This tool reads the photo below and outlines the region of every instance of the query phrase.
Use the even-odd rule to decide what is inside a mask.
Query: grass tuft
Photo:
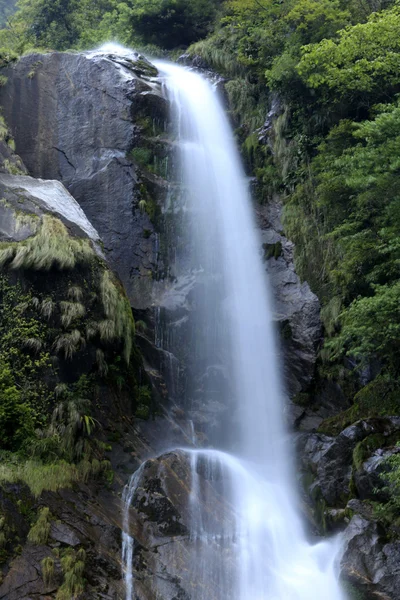
[[[73,355],[79,350],[85,346],[86,342],[79,330],[76,329],[70,332],[60,335],[56,340],[54,344],[54,349],[57,353],[59,352],[63,352],[66,359],[72,359]]]
[[[52,584],[54,577],[55,568],[55,563],[53,558],[51,557],[46,557],[41,561],[41,565],[42,575],[45,586],[48,586]]]
[[[8,265],[12,269],[30,269],[47,271],[54,267],[61,269],[72,269],[78,264],[87,264],[94,258],[94,252],[88,239],[78,239],[71,236],[63,223],[54,216],[44,215],[41,226],[36,235],[20,242],[0,242],[0,266]]]
[[[124,357],[126,362],[129,363],[135,331],[135,326],[129,301],[121,285],[114,281],[110,272],[105,271],[102,277],[100,287],[101,297],[106,318],[99,323],[99,331],[101,339],[107,342],[111,342],[118,338],[124,341]]]
[[[83,317],[86,312],[85,307],[81,303],[77,302],[61,301],[60,306],[62,315],[61,317],[61,321],[64,327],[68,327],[75,321]]]
[[[28,534],[28,541],[36,545],[43,545],[47,543],[50,533],[51,524],[50,523],[50,512],[48,507],[43,507],[39,512],[38,518],[35,524],[33,525]]]

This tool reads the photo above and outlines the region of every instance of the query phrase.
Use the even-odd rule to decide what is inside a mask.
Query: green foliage
[[[46,327],[34,316],[32,294],[23,292],[20,283],[11,284],[3,274],[0,278],[0,337],[1,341],[0,354],[0,447],[15,450],[33,435],[34,429],[45,422],[51,393],[43,379],[43,374],[51,369],[48,353],[43,345],[47,334]]]
[[[95,256],[89,240],[73,238],[63,223],[55,217],[48,215],[44,215],[38,231],[36,235],[20,242],[0,242],[0,267],[6,266],[11,269],[22,269],[49,270],[54,267],[61,269],[72,269],[78,264],[88,264]]]
[[[133,1],[107,0],[25,0],[19,0],[17,13],[7,21],[7,26],[0,34],[0,42],[20,52],[36,47],[64,50],[74,47],[92,47],[100,42],[112,39],[136,47],[145,46],[149,52],[159,54],[159,46],[169,49],[188,44],[201,38],[209,31],[219,4],[219,0],[137,0]]]
[[[53,558],[51,557],[46,557],[41,561],[41,565],[42,575],[45,586],[49,586],[53,583],[55,567],[55,562]]]
[[[329,435],[337,435],[348,426],[360,419],[375,417],[389,416],[399,414],[400,408],[399,398],[400,386],[400,382],[394,379],[389,374],[384,374],[379,376],[359,391],[353,398],[353,405],[348,409],[333,417],[328,418],[322,422],[318,430],[320,432]]]
[[[343,30],[339,32],[338,39],[325,39],[316,45],[309,45],[303,48],[303,55],[298,67],[299,73],[311,87],[317,88],[323,86],[336,92],[339,96],[346,95],[359,97],[363,93],[374,93],[381,96],[382,92],[392,90],[400,81],[400,42],[398,34],[400,23],[400,6],[396,5],[392,9],[378,13],[372,13],[367,23],[361,23]]]
[[[185,46],[205,36],[216,14],[216,8],[218,3],[214,0],[151,0],[136,0],[131,9],[130,21],[133,29],[144,43],[160,45],[165,48],[170,49],[180,45]]]
[[[49,537],[51,525],[50,522],[50,512],[48,507],[43,507],[39,511],[37,520],[30,530],[28,534],[28,541],[36,545],[45,545],[47,542]]]
[[[342,355],[343,351],[357,360],[360,365],[367,363],[371,357],[378,356],[392,371],[396,371],[398,364],[398,355],[400,347],[400,312],[399,308],[400,288],[400,281],[390,286],[375,286],[375,296],[367,297],[353,301],[349,308],[342,316],[342,328],[340,334],[334,339],[327,343],[327,348],[332,351],[331,357],[336,358]]]
[[[84,576],[85,568],[86,554],[83,548],[81,548],[77,551],[72,548],[66,548],[62,553],[60,562],[64,577],[64,580],[56,595],[56,600],[72,600],[80,596],[84,592],[85,586],[85,581]]]
[[[30,407],[22,401],[21,392],[17,389],[15,380],[9,368],[0,362],[0,434],[1,446],[6,449],[16,449],[23,443],[26,438],[31,436],[33,432],[32,424],[33,420]]]
[[[114,279],[109,271],[104,271],[100,286],[100,292],[106,319],[99,323],[99,330],[101,339],[108,342],[118,339],[123,340],[125,361],[129,363],[135,331],[135,326],[129,301],[121,284]]]

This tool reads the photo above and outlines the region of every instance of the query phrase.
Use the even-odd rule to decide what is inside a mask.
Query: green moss
[[[24,171],[19,167],[17,162],[14,162],[9,159],[5,159],[1,165],[4,170],[8,173],[13,175],[17,175],[24,174]]]
[[[273,257],[277,260],[281,255],[282,257],[282,243],[283,242],[279,241],[273,244],[264,244],[265,258],[269,259]]]
[[[138,418],[145,419],[145,420],[149,419],[151,415],[152,403],[152,397],[151,388],[148,386],[140,386],[138,389],[138,395],[137,393],[136,403],[135,416]]]
[[[149,168],[152,162],[153,158],[153,154],[150,149],[143,147],[135,147],[130,152],[130,157],[139,165],[146,168]]]
[[[293,403],[299,406],[305,407],[310,405],[312,401],[310,394],[304,392],[300,392],[293,397],[292,400]]]
[[[362,419],[373,417],[378,417],[395,415],[399,414],[400,405],[399,402],[399,383],[387,376],[381,375],[359,391],[354,397],[353,402],[353,406],[335,416],[323,421],[318,430],[320,433],[324,433],[328,435],[337,435],[344,429],[356,421]]]

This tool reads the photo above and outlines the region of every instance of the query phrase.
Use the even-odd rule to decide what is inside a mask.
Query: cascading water
[[[215,600],[343,600],[335,569],[338,541],[327,541],[314,545],[308,543],[299,515],[286,430],[283,419],[283,394],[268,289],[246,181],[228,122],[212,85],[199,75],[182,67],[161,63],[157,66],[165,81],[175,111],[181,160],[183,201],[190,225],[188,236],[193,270],[204,273],[206,301],[198,304],[203,327],[199,327],[203,352],[222,357],[230,375],[231,387],[223,392],[230,398],[237,424],[234,435],[235,456],[216,450],[188,450],[192,475],[190,499],[191,533],[190,569],[197,584],[191,600],[209,600],[203,581],[212,579]],[[198,506],[207,506],[207,492],[198,473],[205,468],[208,480],[220,480],[220,492],[233,510],[216,526]],[[133,600],[132,567],[132,540],[124,533],[124,559],[126,563],[126,600]],[[226,563],[216,561],[217,547],[230,549]],[[125,493],[126,517],[135,482],[134,477]]]

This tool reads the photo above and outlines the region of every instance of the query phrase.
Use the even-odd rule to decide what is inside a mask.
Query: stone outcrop
[[[400,451],[394,444],[400,432],[400,416],[361,420],[348,427],[335,437],[318,434],[301,434],[299,440],[299,450],[304,479],[308,484],[308,490],[311,503],[315,508],[321,525],[328,530],[343,530],[343,552],[341,564],[343,578],[352,585],[363,600],[398,600],[400,596],[400,571],[398,563],[400,552],[397,525],[393,522],[391,536],[374,512],[371,501],[386,503],[390,498],[390,491],[385,482],[385,475],[391,468],[386,460]]]
[[[190,600],[193,588],[201,582],[204,587],[203,595],[211,600],[218,598],[218,576],[223,568],[228,572],[232,561],[232,545],[224,544],[223,530],[234,518],[230,508],[225,502],[221,492],[223,473],[213,470],[205,457],[198,460],[193,474],[193,458],[182,451],[174,451],[145,462],[138,473],[130,510],[131,534],[135,539],[133,565],[135,581],[135,596],[141,600],[154,598]],[[201,560],[201,545],[207,546],[208,558],[212,557],[207,569]],[[190,493],[193,486],[193,477],[198,478],[198,495],[192,503]],[[196,531],[196,523],[202,526]]]
[[[78,202],[103,240],[105,253],[113,269],[119,274],[133,306],[141,308],[151,305],[151,272],[155,265],[154,228],[146,211],[139,208],[143,193],[142,183],[135,160],[130,153],[140,145],[145,129],[151,136],[156,128],[163,129],[167,106],[155,77],[157,70],[142,57],[133,52],[125,58],[104,54],[51,53],[26,55],[16,65],[4,70],[9,82],[0,90],[0,101],[6,121],[15,140],[16,149],[33,177],[61,181]],[[157,186],[157,177],[153,176],[152,186]]]
[[[261,229],[263,246],[270,283],[274,297],[275,319],[280,326],[281,338],[284,354],[284,372],[288,391],[292,397],[307,389],[313,379],[318,348],[321,341],[322,330],[320,318],[320,306],[318,298],[313,293],[306,282],[301,282],[295,271],[294,262],[294,245],[284,236],[281,222],[282,204],[278,198],[274,198],[264,206],[258,208],[259,221]]]
[[[400,596],[400,541],[387,542],[385,538],[385,533],[377,523],[367,519],[357,513],[351,520],[344,534],[344,551],[341,562],[343,576],[361,591],[363,599],[368,600],[399,600]]]
[[[25,240],[37,232],[39,220],[46,214],[50,214],[60,219],[74,236],[91,239],[90,240],[99,257],[103,257],[98,234],[75,199],[71,196],[61,183],[57,181],[47,181],[26,176],[0,174],[0,195],[2,199],[0,222],[0,240],[5,241],[20,241]]]

